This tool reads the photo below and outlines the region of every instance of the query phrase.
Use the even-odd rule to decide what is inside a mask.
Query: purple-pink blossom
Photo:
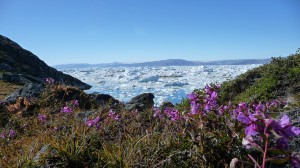
[[[4,139],[8,136],[11,137],[12,138],[16,136],[16,132],[15,131],[11,129],[10,131],[9,129],[8,135],[6,134],[8,133],[4,132],[0,134],[0,138]]]
[[[45,122],[46,118],[47,117],[43,114],[38,114],[38,120],[42,122]]]
[[[200,104],[195,102],[191,102],[191,112],[189,112],[193,115],[200,113],[199,112]]]
[[[161,113],[161,110],[158,108],[157,107],[153,108],[154,113],[153,116],[153,117],[157,117],[161,119],[163,116]]]
[[[277,132],[278,132],[278,134],[286,138],[290,137],[291,136],[296,136],[300,135],[300,128],[293,126],[290,122],[288,115],[283,115],[279,121],[277,122],[273,122],[271,125],[272,128]]]
[[[78,108],[79,104],[78,100],[73,100],[73,104],[76,108],[77,106]]]
[[[205,104],[204,109],[207,113],[208,112],[212,110],[211,106],[209,104]]]
[[[120,119],[120,116],[115,113],[112,109],[110,109],[108,115],[108,117],[113,119],[117,121],[121,120]]]
[[[213,91],[210,96],[211,101],[212,100],[215,100],[218,96],[217,92],[215,91]]]
[[[11,129],[9,132],[9,136],[11,137],[15,137],[16,133],[15,131]]]
[[[73,109],[67,106],[66,106],[62,108],[61,111],[63,113],[72,113],[73,111],[71,110]]]
[[[258,126],[256,123],[257,119],[258,120],[256,116],[254,114],[250,114],[249,116],[244,115],[241,111],[237,117],[237,120],[247,125],[246,126],[245,132],[246,136],[248,136],[255,135],[259,133]]]
[[[265,107],[262,103],[258,103],[260,104],[254,105],[253,106],[256,113],[260,113],[265,111]]]
[[[94,119],[89,120],[85,123],[89,126],[87,127],[90,127],[96,126],[96,128],[99,128],[100,117],[99,116]]]
[[[189,94],[188,93],[187,98],[191,101],[198,101],[198,97],[195,92],[193,92]]]
[[[206,94],[211,94],[212,93],[212,89],[210,85],[206,84],[205,88]]]
[[[45,80],[47,84],[52,84],[56,81],[52,78],[46,78]]]
[[[290,159],[290,161],[291,165],[295,168],[300,168],[300,158],[299,154],[295,153],[293,153]]]
[[[6,132],[4,132],[0,134],[0,138],[5,139],[6,137]]]
[[[180,120],[181,118],[179,114],[178,110],[168,107],[164,110],[164,112],[167,116],[168,117],[173,121]]]

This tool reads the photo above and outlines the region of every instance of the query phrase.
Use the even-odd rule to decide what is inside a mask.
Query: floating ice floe
[[[157,75],[153,76],[151,76],[143,79],[139,82],[157,82],[159,80],[159,76]]]
[[[167,83],[163,85],[166,87],[173,86],[176,87],[174,86],[181,87],[186,85],[190,85],[186,82],[182,83],[184,82],[171,82],[173,83]]]

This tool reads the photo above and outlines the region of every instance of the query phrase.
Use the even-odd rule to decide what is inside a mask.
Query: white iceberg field
[[[108,94],[121,101],[126,102],[135,96],[144,93],[149,92],[155,94],[155,104],[158,105],[165,101],[169,101],[175,104],[179,102],[195,89],[203,88],[207,84],[214,82],[220,83],[224,81],[232,79],[238,75],[244,73],[249,70],[259,66],[259,64],[254,64],[250,65],[226,65],[204,66],[181,66],[159,67],[122,67],[100,68],[65,69],[61,70],[63,72],[79,79],[86,83],[90,84],[93,87],[85,92],[90,93],[96,92],[99,93]]]

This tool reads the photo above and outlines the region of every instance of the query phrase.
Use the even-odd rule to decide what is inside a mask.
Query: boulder
[[[95,106],[103,106],[109,104],[115,106],[121,105],[122,103],[118,100],[107,94],[97,94],[93,93],[95,94],[90,94],[91,100],[93,102],[97,105]]]
[[[4,101],[9,102],[15,102],[18,97],[20,97],[25,98],[23,97],[30,98],[37,97],[43,92],[44,88],[44,86],[40,84],[31,83],[27,83],[29,84],[26,84],[21,88],[11,94],[4,99]]]
[[[143,111],[145,110],[153,107],[154,103],[153,98],[154,100],[154,95],[151,93],[144,93],[142,94],[137,96],[133,98],[127,103],[125,105],[125,109],[130,111],[133,110]]]
[[[162,111],[163,110],[167,108],[175,108],[175,105],[170,102],[163,102],[161,106]]]

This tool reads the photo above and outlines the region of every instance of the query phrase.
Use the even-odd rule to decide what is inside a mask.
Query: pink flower
[[[108,115],[108,117],[113,119],[117,121],[121,120],[120,119],[120,116],[115,113],[112,109],[110,109]]]
[[[192,103],[191,101],[191,112],[189,112],[193,115],[200,113],[199,112],[200,104],[193,101]]]
[[[78,100],[74,100],[73,103],[74,106],[78,107],[79,105]]]
[[[246,136],[248,136],[255,135],[259,133],[258,126],[256,123],[257,119],[258,120],[256,116],[258,115],[251,114],[248,116],[244,115],[241,111],[237,117],[237,120],[243,123],[247,126],[245,130]]]
[[[118,115],[117,114],[114,118],[114,120],[119,121],[120,120],[120,116]]]
[[[205,104],[204,110],[208,112],[212,110],[211,106],[209,104]]]
[[[52,78],[46,78],[45,80],[47,84],[52,84],[56,81]]]
[[[217,92],[213,91],[211,94],[211,99],[213,100],[217,98],[218,96]]]
[[[163,117],[161,113],[161,110],[159,108],[155,107],[156,108],[153,108],[154,113],[153,116],[154,117],[162,118]]]
[[[108,115],[108,117],[111,117],[115,115],[115,112],[111,109],[110,108]]]
[[[198,100],[198,96],[194,93],[196,92],[192,92],[192,93],[187,95],[187,98],[191,101],[197,101]]]
[[[0,134],[0,138],[5,139],[6,137],[6,132],[2,132],[4,133]]]
[[[205,88],[206,94],[211,94],[212,93],[212,89],[210,85],[206,84]]]
[[[100,121],[100,117],[99,116],[94,119],[90,120],[89,119],[86,123],[88,126],[89,127],[97,126],[95,127],[99,128],[99,125],[98,125]]]
[[[279,136],[280,135],[284,137],[287,138],[291,136],[296,136],[300,135],[300,128],[293,126],[292,125],[290,122],[288,115],[283,115],[281,119],[280,118],[279,122],[273,122],[271,125],[272,128],[277,132],[279,132]]]
[[[66,113],[72,113],[72,108],[71,108],[67,106],[63,107],[61,110],[61,112]]]
[[[15,131],[11,129],[9,132],[9,136],[12,137],[13,137],[17,134],[16,133]]]
[[[164,111],[165,114],[173,121],[180,120],[181,118],[179,114],[178,110],[171,108],[167,107]]]
[[[38,114],[38,120],[42,122],[45,122],[46,118],[47,117],[43,114]]]
[[[290,159],[290,162],[292,166],[296,168],[300,168],[300,158],[299,154],[295,153],[292,153],[292,155]]]

